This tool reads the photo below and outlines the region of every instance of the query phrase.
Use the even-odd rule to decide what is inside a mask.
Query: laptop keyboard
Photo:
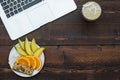
[[[19,13],[20,12],[21,12],[26,9],[44,0],[0,0],[0,3],[3,8],[4,11],[7,17],[8,18],[9,18],[14,15]]]

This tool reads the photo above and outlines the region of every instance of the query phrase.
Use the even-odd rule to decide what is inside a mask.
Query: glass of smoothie
[[[102,12],[102,10],[99,4],[93,1],[88,1],[90,2],[85,3],[82,8],[82,14],[85,19],[89,21],[94,21],[99,18]]]

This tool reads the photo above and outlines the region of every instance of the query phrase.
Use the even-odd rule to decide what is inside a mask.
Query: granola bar
[[[19,64],[15,62],[13,66],[13,70],[26,74],[31,75],[33,72],[35,70],[27,66],[20,64]]]

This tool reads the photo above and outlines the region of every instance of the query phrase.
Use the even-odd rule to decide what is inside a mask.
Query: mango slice
[[[22,49],[24,50],[24,44],[19,38],[18,40],[19,44]]]
[[[45,48],[44,47],[40,47],[42,48],[38,48],[34,53],[34,56],[38,56],[39,57],[42,53]]]
[[[15,48],[18,52],[19,53],[22,55],[28,55],[24,50],[17,46],[14,46]]]
[[[32,56],[32,54],[33,56],[32,51],[30,47],[30,44],[27,37],[26,37],[25,41],[24,45],[25,43],[25,49],[28,54],[28,55]]]
[[[33,37],[31,44],[31,48],[34,53],[38,48],[35,40],[35,39]]]

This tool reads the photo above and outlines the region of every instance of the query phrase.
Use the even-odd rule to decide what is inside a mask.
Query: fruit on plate
[[[42,66],[42,62],[40,58],[40,57],[42,53],[45,49],[44,47],[40,47],[40,49],[36,43],[35,39],[33,37],[32,42],[29,42],[28,38],[27,37],[23,43],[19,38],[18,43],[19,41],[19,46],[17,45],[14,46],[16,50],[17,50],[19,54],[21,54],[16,60],[13,66],[13,70],[15,70],[19,72],[21,72],[27,74],[32,74],[34,70],[40,70]]]
[[[35,70],[40,70],[42,66],[42,62],[40,58],[36,56],[21,56],[17,58],[13,66],[13,69],[19,72],[24,72],[22,73],[30,74]],[[30,72],[31,73],[28,72],[29,70]],[[21,67],[20,68],[20,66],[21,66]],[[28,70],[28,71],[27,72],[27,70]]]
[[[38,56],[39,57],[42,53],[45,48],[44,47],[40,47],[42,48],[38,48],[34,53],[34,56]]]
[[[18,41],[19,42],[19,46],[16,45],[15,48],[21,55],[28,55],[28,56],[38,56],[39,57],[45,49],[44,47],[40,47],[40,49],[36,43],[36,42],[34,38],[32,39],[32,42],[29,42],[28,38],[26,37],[25,41],[23,42],[20,39]],[[19,47],[20,46],[20,47]]]
[[[21,56],[17,58],[16,63],[21,64],[26,66],[31,67],[30,61],[29,58],[28,58],[24,56]]]
[[[18,40],[19,44],[22,49],[24,50],[24,44],[19,38]]]
[[[16,63],[24,65],[32,68],[33,69],[38,69],[39,70],[41,68],[42,64],[41,59],[39,57],[33,56],[21,56],[17,58]]]
[[[40,57],[34,56],[33,56],[36,61],[36,65],[35,69],[37,70],[41,70],[40,69],[42,65],[42,61],[38,58]]]
[[[15,48],[18,52],[19,53],[22,55],[28,55],[24,50],[17,46],[14,46]]]
[[[37,68],[36,67],[36,61],[33,56],[24,56],[29,59],[30,67],[33,69]]]
[[[31,48],[34,53],[38,48],[35,40],[35,39],[33,37],[31,44]]]
[[[29,55],[31,56],[32,54],[33,56],[32,51],[30,47],[30,44],[28,40],[28,38],[26,38],[25,41],[25,50],[28,54]]]

